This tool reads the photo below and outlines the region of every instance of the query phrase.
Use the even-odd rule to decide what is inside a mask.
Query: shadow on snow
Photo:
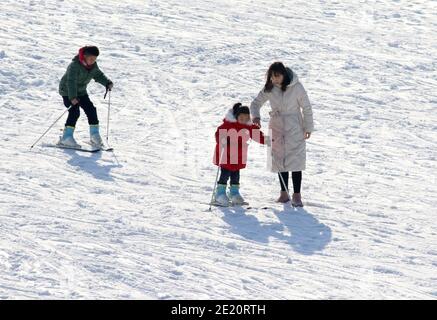
[[[101,164],[97,161],[102,158],[102,152],[91,153],[86,156],[79,151],[64,149],[64,152],[72,157],[66,162],[74,167],[76,167],[94,176],[94,178],[106,181],[112,181],[114,180],[110,173],[110,171],[114,168],[120,167],[120,165],[113,164]]]
[[[269,223],[261,223],[256,216],[252,214],[248,214],[246,209],[240,207],[218,208],[224,213],[223,220],[230,225],[232,232],[250,240],[268,244],[270,236],[286,242],[298,253],[306,255],[311,255],[318,251],[322,251],[331,240],[332,236],[331,229],[327,226],[316,219],[315,216],[302,207],[297,209],[285,204],[283,210],[272,209],[274,214],[278,217],[279,222]]]

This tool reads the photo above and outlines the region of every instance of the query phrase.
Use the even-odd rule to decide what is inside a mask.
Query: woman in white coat
[[[260,125],[260,109],[268,100],[271,106],[269,126],[272,142],[272,160],[271,167],[273,172],[278,172],[281,189],[281,193],[278,202],[285,203],[290,200],[287,192],[288,188],[289,172],[292,172],[292,179],[294,192],[291,200],[293,206],[303,206],[301,195],[301,191],[302,171],[305,170],[306,160],[306,139],[309,139],[313,130],[314,130],[312,109],[306,92],[303,86],[299,81],[297,75],[290,69],[285,67],[283,63],[279,62],[275,62],[270,67],[267,73],[266,84],[252,103],[250,109],[254,123]]]

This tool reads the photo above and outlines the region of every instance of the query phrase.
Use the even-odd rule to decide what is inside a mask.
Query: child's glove
[[[109,81],[106,86],[106,89],[110,91],[111,91],[114,85],[112,81]]]
[[[80,103],[78,98],[74,98],[71,100],[71,104],[74,106],[79,105],[79,103]]]
[[[111,81],[109,81],[106,85],[106,91],[105,93],[104,98],[105,100],[108,93],[108,91],[112,91],[113,86],[113,82]]]

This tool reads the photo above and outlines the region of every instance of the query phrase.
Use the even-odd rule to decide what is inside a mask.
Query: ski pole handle
[[[113,83],[110,81],[106,86],[106,91],[105,93],[104,98],[105,100],[108,93],[108,91],[111,91],[112,89]]]

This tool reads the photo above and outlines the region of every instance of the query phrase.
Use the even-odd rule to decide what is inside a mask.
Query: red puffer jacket
[[[248,142],[250,138],[261,144],[265,144],[264,135],[257,125],[251,124],[247,125],[238,123],[234,116],[231,108],[223,121],[223,124],[218,127],[215,134],[216,144],[213,162],[214,164],[231,171],[236,171],[245,168],[247,162]]]

